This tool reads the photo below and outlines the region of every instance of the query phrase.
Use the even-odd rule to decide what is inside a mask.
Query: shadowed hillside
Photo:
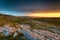
[[[45,22],[58,26],[60,26],[60,18],[32,18],[37,21]]]

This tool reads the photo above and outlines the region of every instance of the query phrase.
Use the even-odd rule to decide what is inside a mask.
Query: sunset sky
[[[60,17],[60,0],[0,0],[0,14],[4,14],[18,16],[33,16],[36,17],[34,16],[39,17]]]
[[[60,13],[33,13],[25,12],[21,12],[9,11],[0,11],[0,14],[4,14],[16,16],[25,16],[34,17],[32,18],[37,17],[35,18],[44,17],[60,17]]]
[[[27,14],[28,16],[33,17],[39,18],[40,17],[60,17],[60,13],[34,13],[30,14]]]

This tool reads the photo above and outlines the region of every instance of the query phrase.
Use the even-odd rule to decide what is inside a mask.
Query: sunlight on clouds
[[[27,16],[34,17],[60,17],[60,13],[31,13],[26,15],[29,15]]]

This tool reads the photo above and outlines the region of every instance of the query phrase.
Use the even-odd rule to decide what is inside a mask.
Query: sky
[[[27,13],[25,12],[21,12],[9,11],[0,11],[0,14],[10,15],[15,16],[26,16]]]
[[[0,0],[0,14],[3,13],[1,14],[5,14],[17,16],[27,16],[25,15],[29,16],[29,14],[32,14],[30,15],[39,13],[38,17],[39,16],[41,15],[39,14],[43,14],[50,13],[55,14],[53,13],[58,14],[56,13],[60,14],[60,0]],[[57,14],[57,16],[58,16],[58,15]]]
[[[60,17],[60,13],[33,13],[35,14],[31,13],[33,14],[27,14],[31,17],[34,18],[46,17],[50,17],[48,18],[55,17]]]

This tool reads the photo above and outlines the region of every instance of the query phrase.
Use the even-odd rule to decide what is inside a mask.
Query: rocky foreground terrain
[[[18,33],[21,33],[24,34],[24,35],[27,39],[26,40],[60,40],[60,34],[54,33],[47,30],[43,30],[43,29],[41,30],[32,29],[32,30],[30,30],[31,27],[28,25],[27,24],[21,24],[21,25],[18,25],[19,27],[16,27],[16,28],[15,27],[9,27],[9,25],[4,25],[4,27],[0,27],[0,33],[2,33],[3,35],[6,36],[6,37],[12,34],[14,35],[12,36],[13,38],[16,37],[18,35]],[[59,31],[60,32],[60,31]],[[13,33],[14,33],[14,34]]]

